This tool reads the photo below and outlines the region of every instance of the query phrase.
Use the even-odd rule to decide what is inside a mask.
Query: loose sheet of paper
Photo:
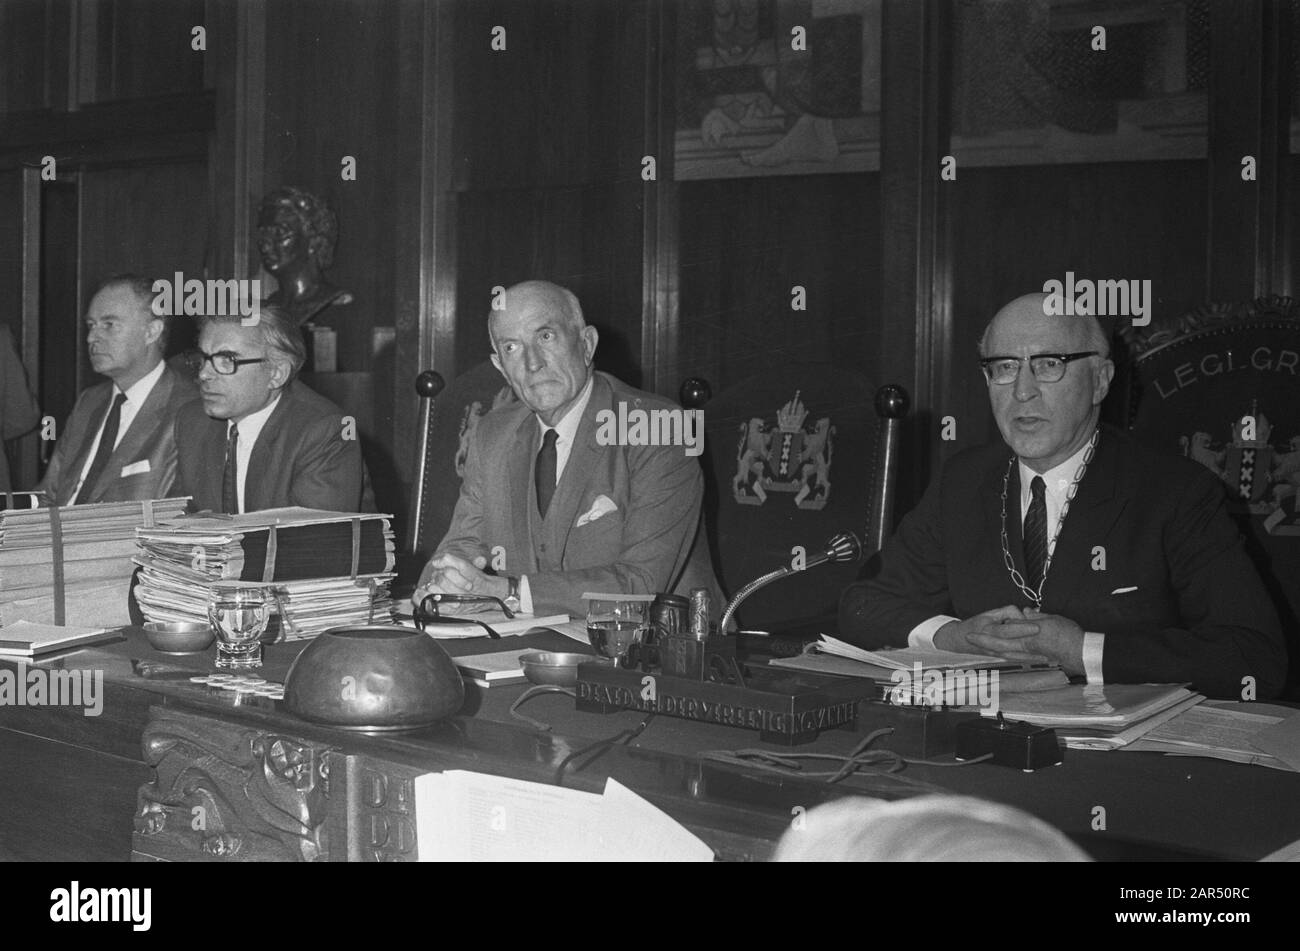
[[[709,847],[670,817],[610,778],[603,795],[540,783],[467,771],[450,771],[419,776],[414,780],[418,847],[421,861],[712,861],[713,854]]]

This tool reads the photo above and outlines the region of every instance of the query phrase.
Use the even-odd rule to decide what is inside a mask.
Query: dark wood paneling
[[[169,277],[176,271],[195,276],[203,275],[208,239],[207,163],[192,162],[85,171],[81,175],[80,306],[73,314],[45,312],[44,319],[51,346],[69,345],[68,321],[72,320],[73,338],[81,341],[81,319],[99,282],[116,273],[131,271],[154,277]],[[196,339],[195,328],[185,317],[173,321],[168,351],[173,353],[192,345]],[[84,345],[79,347],[82,388],[92,381],[93,374]]]
[[[204,87],[204,52],[192,49],[192,28],[205,24],[205,5],[203,0],[99,0],[92,4],[82,4],[78,16],[88,20],[86,33],[95,37],[94,50],[81,49],[81,54],[93,70],[93,85],[87,78],[88,69],[82,69],[83,103],[126,100],[178,93],[201,91]]]
[[[892,382],[901,362],[880,352],[882,323],[895,317],[881,312],[879,176],[872,174],[764,178],[681,183],[680,187],[680,344],[677,363],[666,375],[677,383],[693,375],[706,378],[716,394],[747,377],[789,362],[828,362],[862,372],[874,383]],[[791,288],[801,284],[807,291],[807,311],[793,311]]]
[[[640,360],[641,326],[641,186],[639,182],[619,185],[464,193],[459,198],[457,369],[460,373],[487,358],[491,350],[485,321],[490,311],[491,288],[533,278],[549,280],[569,288],[578,296],[587,319],[601,334],[595,365],[636,386],[642,385]]]
[[[940,443],[944,457],[959,448],[995,439],[984,379],[975,362],[977,338],[998,308],[1021,294],[1040,291],[1048,279],[1064,280],[1068,270],[1081,279],[1151,279],[1154,298],[1153,319],[1180,314],[1203,301],[1206,205],[1206,162],[1186,161],[961,170],[951,189],[954,225],[952,369],[948,405],[936,409],[937,416],[952,415],[957,420],[956,441]]]
[[[641,157],[655,147],[644,142],[646,0],[621,0],[617,3],[594,0],[463,0],[455,4],[457,35],[455,69],[457,78],[455,184],[461,190],[639,180]],[[491,50],[492,28],[505,27],[506,51]]]
[[[67,37],[70,0],[8,0],[0,5],[0,113],[51,108],[61,103],[57,97],[66,93]]]

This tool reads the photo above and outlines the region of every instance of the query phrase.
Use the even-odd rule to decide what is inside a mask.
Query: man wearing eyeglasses
[[[1226,512],[1224,488],[1197,463],[1144,447],[1119,430],[1099,425],[1100,407],[1114,375],[1108,340],[1093,316],[1060,316],[1041,293],[1013,300],[994,316],[980,342],[980,360],[1002,442],[955,454],[885,548],[878,577],[846,588],[840,604],[841,633],[869,647],[892,645],[985,654],[1028,663],[1052,662],[1090,683],[1188,683],[1211,696],[1235,699],[1267,698],[1278,693],[1286,675],[1286,654],[1277,616]]]
[[[193,497],[192,508],[230,514],[291,506],[350,512],[375,510],[354,425],[335,404],[295,379],[305,360],[305,349],[297,327],[279,307],[264,304],[252,317],[209,317],[204,320],[199,337],[199,349],[187,355],[198,378],[200,399],[182,408],[176,419],[176,442],[180,456],[178,490]]]
[[[152,281],[139,275],[125,274],[108,279],[93,295],[85,317],[90,362],[95,372],[109,378],[82,391],[58,438],[53,456],[39,487],[53,506],[162,498],[172,494],[177,472],[177,453],[172,429],[178,407],[197,395],[193,383],[163,362],[169,319],[152,313]]]

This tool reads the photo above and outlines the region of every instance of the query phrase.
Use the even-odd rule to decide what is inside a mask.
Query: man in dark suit
[[[31,431],[40,420],[39,409],[29,389],[23,365],[16,351],[9,329],[0,324],[0,492],[9,492],[12,488],[8,460],[4,450],[3,442],[23,435]]]
[[[233,514],[287,506],[299,506],[334,511],[375,511],[354,422],[330,401],[295,379],[306,357],[300,332],[284,312],[273,305],[263,305],[253,317],[206,317],[199,336],[199,350],[192,354],[201,398],[180,409],[175,427],[180,462],[178,485],[182,493],[193,496],[192,508]]]
[[[1286,656],[1277,616],[1225,510],[1223,490],[1215,478],[1192,461],[1146,449],[1118,430],[1098,426],[1099,410],[1113,375],[1107,339],[1094,317],[1048,315],[1045,294],[1018,298],[997,313],[985,333],[980,348],[994,416],[1005,443],[955,454],[883,551],[880,575],[847,588],[840,602],[841,634],[863,646],[905,645],[988,654],[1023,661],[1050,661],[1091,682],[1188,682],[1209,695],[1238,699],[1276,695],[1285,679]]]
[[[481,419],[470,443],[460,495],[449,530],[422,574],[415,598],[430,592],[491,595],[530,613],[586,614],[583,592],[651,593],[707,587],[721,604],[700,519],[703,483],[699,462],[681,446],[627,445],[601,435],[598,417],[620,408],[673,410],[671,403],[592,369],[598,331],[586,324],[577,298],[563,287],[532,280],[506,290],[503,307],[488,318],[494,362],[521,401],[497,408]]]
[[[178,459],[172,430],[177,408],[196,394],[193,383],[163,363],[167,334],[167,318],[152,313],[152,281],[135,275],[120,275],[105,282],[92,299],[86,315],[87,337],[92,368],[110,380],[84,389],[57,441],[55,452],[40,487],[54,505],[162,498],[173,492]]]

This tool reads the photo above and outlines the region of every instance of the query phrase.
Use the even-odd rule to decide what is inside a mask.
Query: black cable
[[[554,785],[563,786],[564,774],[569,764],[587,753],[596,752],[594,756],[574,771],[580,772],[614,746],[627,743],[639,736],[657,715],[650,711],[637,727],[623,730],[611,737],[593,743],[569,753],[557,766]]]

